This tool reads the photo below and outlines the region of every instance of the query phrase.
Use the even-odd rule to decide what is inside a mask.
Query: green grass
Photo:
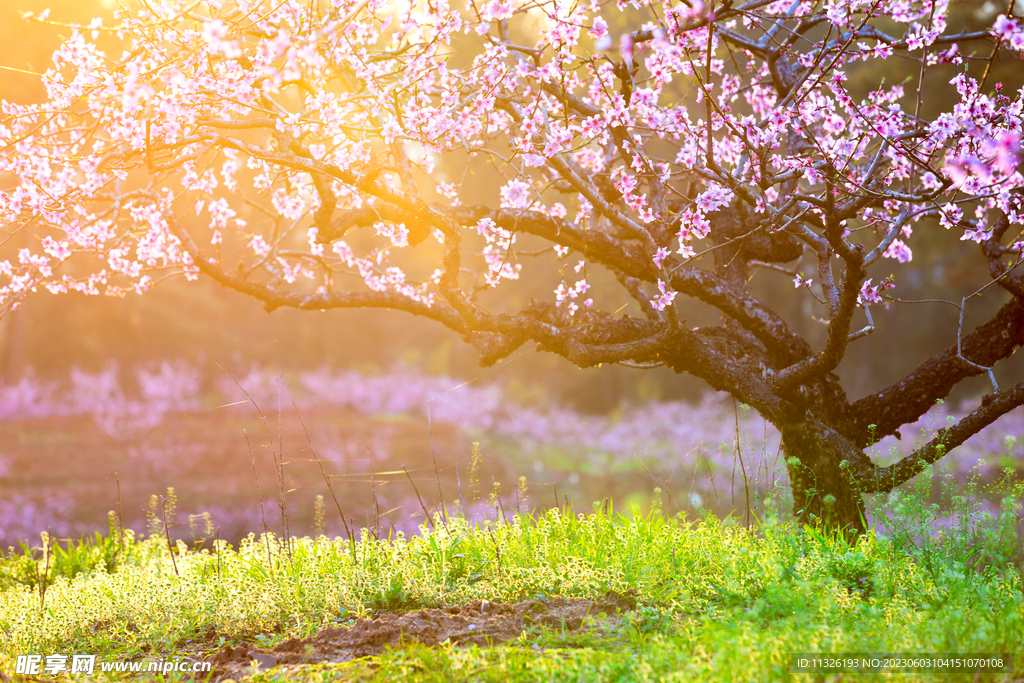
[[[565,514],[555,510],[510,524],[470,525],[460,519],[413,537],[374,541],[364,532],[354,551],[346,541],[321,537],[294,540],[290,558],[275,538],[250,537],[239,549],[191,550],[179,542],[175,570],[164,538],[99,537],[42,553],[28,548],[8,553],[0,567],[0,671],[14,672],[16,654],[91,653],[106,661],[212,653],[225,644],[255,643],[263,648],[381,612],[463,604],[478,598],[509,603],[531,598],[585,597],[636,591],[639,607],[618,619],[589,618],[580,631],[532,626],[517,640],[496,647],[404,645],[346,664],[269,669],[252,680],[455,681],[815,681],[840,679],[787,674],[789,652],[1012,653],[1024,663],[1024,604],[1019,570],[985,544],[1001,535],[974,535],[972,552],[950,542],[915,547],[867,535],[854,544],[788,523],[768,522],[751,531],[709,516],[695,523],[654,510],[648,514]],[[1012,680],[1006,676],[869,674],[855,680]]]

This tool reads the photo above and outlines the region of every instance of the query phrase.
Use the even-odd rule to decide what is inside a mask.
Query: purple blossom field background
[[[283,374],[256,366],[236,375],[175,361],[125,371],[112,363],[97,373],[74,369],[62,380],[46,380],[29,373],[0,389],[0,543],[4,547],[35,540],[44,529],[66,538],[108,529],[108,511],[119,510],[126,527],[144,530],[151,497],[174,488],[178,503],[170,522],[176,537],[197,541],[214,530],[229,541],[268,528],[282,531],[281,488],[273,462],[283,452],[288,525],[292,534],[316,531],[315,496],[325,496],[322,526],[329,534],[342,533],[342,525],[317,463],[318,456],[338,495],[338,503],[357,528],[410,531],[425,522],[416,491],[433,513],[442,497],[450,514],[459,509],[477,520],[511,515],[568,503],[581,512],[610,500],[617,511],[648,510],[656,494],[666,512],[731,514],[737,523],[785,508],[787,484],[777,431],[750,409],[711,393],[698,402],[671,401],[621,406],[607,415],[584,414],[568,407],[528,405],[513,400],[505,386],[429,375],[402,366],[378,375],[331,368]],[[1018,409],[947,457],[951,480],[992,482],[1024,456],[1024,417]],[[918,423],[904,427],[901,439],[889,437],[872,448],[872,456],[884,463],[908,452],[949,421],[973,408],[971,401],[959,406],[938,405]],[[1000,501],[992,499],[982,506],[995,513]]]

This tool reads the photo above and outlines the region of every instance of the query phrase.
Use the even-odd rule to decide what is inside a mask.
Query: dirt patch
[[[253,672],[255,664],[261,670],[281,665],[344,662],[364,656],[378,654],[387,646],[415,642],[430,646],[446,642],[461,644],[494,645],[514,639],[532,624],[575,631],[581,628],[586,617],[603,613],[611,616],[635,609],[637,604],[634,591],[624,594],[612,592],[597,600],[579,599],[531,600],[510,604],[478,600],[465,605],[403,613],[387,613],[372,619],[357,619],[351,626],[324,629],[314,637],[287,640],[270,649],[245,645],[224,647],[211,658],[215,678],[243,676]]]

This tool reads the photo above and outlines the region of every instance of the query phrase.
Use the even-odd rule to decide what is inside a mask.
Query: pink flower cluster
[[[375,225],[379,243],[356,250],[338,239],[326,250],[319,234],[308,240],[309,221],[325,227],[333,211],[398,207],[418,212],[415,177],[428,177],[456,205],[460,188],[435,166],[449,152],[502,160],[500,207],[566,216],[574,210],[581,228],[596,220],[622,228],[660,267],[667,249],[693,259],[715,212],[741,201],[777,226],[803,215],[820,222],[829,192],[851,197],[870,186],[873,200],[857,219],[879,236],[898,226],[904,208],[913,206],[910,224],[939,213],[946,228],[956,224],[968,240],[986,240],[992,209],[1020,219],[1022,97],[985,91],[973,72],[960,71],[952,81],[958,95],[930,122],[903,109],[904,85],[882,85],[857,102],[847,87],[846,67],[921,52],[927,64],[965,64],[980,36],[1015,57],[1024,51],[1024,28],[1016,17],[999,14],[985,31],[958,34],[948,24],[948,1],[888,0],[884,2],[764,3],[747,11],[692,3],[644,13],[635,31],[622,33],[614,8],[599,4],[494,0],[467,8],[446,3],[333,1],[313,19],[299,3],[278,3],[264,10],[243,2],[236,9],[244,19],[229,20],[214,5],[199,11],[187,0],[158,0],[117,10],[113,22],[73,26],[43,77],[48,99],[40,104],[0,104],[0,173],[11,180],[0,193],[0,222],[38,227],[39,242],[0,262],[0,311],[38,290],[119,296],[148,290],[156,278],[172,272],[193,279],[204,268],[259,275],[270,290],[284,284],[325,300],[342,280],[430,307],[441,294],[440,279],[405,271],[409,264],[390,252],[411,247],[406,224],[385,219]],[[508,265],[512,239],[490,242],[475,263],[490,286],[519,277],[519,264]],[[788,43],[782,57],[771,50],[776,20],[826,25],[825,34]],[[884,256],[905,263],[913,256],[909,223],[898,238],[884,243]],[[673,84],[681,77],[694,84],[698,107],[689,108]],[[679,225],[676,245],[654,241],[659,224]],[[116,58],[100,49],[100,31],[120,41]],[[772,85],[783,73],[800,75],[784,95]],[[680,196],[684,205],[666,216],[664,196]],[[451,43],[466,45],[465,64],[453,62]],[[517,41],[509,39],[509,24],[532,27]],[[664,288],[654,307],[664,309],[673,294]],[[974,209],[974,218],[953,217],[961,205]]]

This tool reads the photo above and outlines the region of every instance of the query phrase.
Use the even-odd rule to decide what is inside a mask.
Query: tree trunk
[[[865,511],[863,497],[851,481],[844,463],[850,459],[852,444],[816,420],[782,426],[782,445],[794,499],[794,513],[799,523],[823,526],[843,531],[849,538],[855,538],[865,531]]]

